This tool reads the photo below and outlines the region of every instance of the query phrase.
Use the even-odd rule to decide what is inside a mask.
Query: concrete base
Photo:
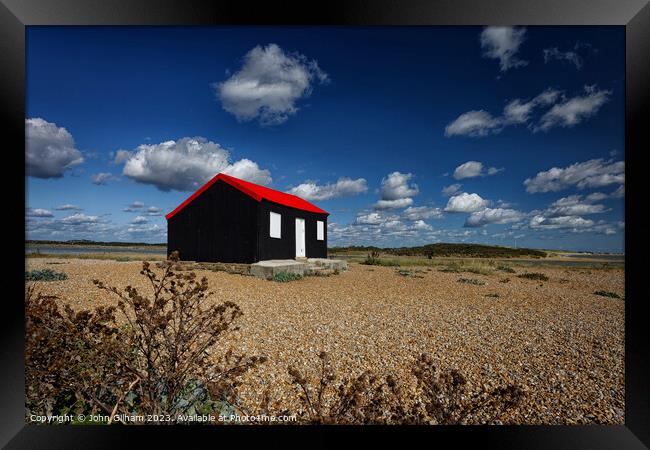
[[[276,275],[282,273],[290,273],[305,276],[327,276],[347,269],[347,261],[318,258],[311,258],[303,260],[270,260],[262,261],[250,265],[250,274],[259,278],[270,280]]]
[[[305,271],[306,264],[293,260],[268,260],[264,261],[261,261],[250,266],[250,274],[259,278],[271,279],[276,275],[280,273],[288,273],[297,274],[303,276]]]
[[[313,264],[317,266],[324,267],[330,269],[334,271],[338,271],[347,270],[347,262],[343,260],[332,259],[322,258],[310,258],[306,261],[310,264]]]

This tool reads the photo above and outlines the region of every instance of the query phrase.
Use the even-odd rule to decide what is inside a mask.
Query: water
[[[27,254],[35,253],[50,254],[76,254],[99,253],[133,253],[156,254],[166,255],[166,248],[148,248],[144,247],[140,248],[126,247],[103,247],[95,246],[64,247],[42,246],[31,246],[24,249]]]

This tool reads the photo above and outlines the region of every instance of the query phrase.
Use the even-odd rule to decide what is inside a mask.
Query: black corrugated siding
[[[168,252],[179,249],[181,260],[211,262],[231,262],[248,263],[257,261],[257,228],[258,202],[226,183],[218,181],[174,216],[168,220]]]
[[[258,231],[259,253],[260,260],[277,259],[292,259],[296,257],[295,246],[295,218],[305,218],[305,232],[306,256],[310,258],[327,258],[327,215],[308,212],[287,207],[263,200],[260,204],[260,218]],[[270,213],[272,211],[281,215],[281,239],[270,238]],[[317,228],[316,221],[324,221],[324,241],[317,240]]]
[[[225,182],[218,181],[174,216],[168,220],[168,252],[179,250],[181,259],[188,261],[254,263],[261,260],[276,259],[295,259],[295,221],[297,217],[305,219],[306,257],[327,258],[327,215],[302,211],[266,201],[258,202]],[[270,228],[270,211],[281,214],[281,239],[271,238],[269,234]],[[317,220],[324,221],[324,241],[317,241]]]

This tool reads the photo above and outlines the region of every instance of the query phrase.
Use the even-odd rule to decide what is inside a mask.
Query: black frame
[[[0,0],[0,92],[3,129],[15,145],[5,145],[5,151],[17,159],[10,164],[24,168],[24,161],[16,149],[24,146],[25,78],[25,25],[269,25],[567,25],[617,25],[626,27],[626,245],[626,406],[624,426],[420,427],[392,428],[387,434],[384,427],[370,427],[383,438],[404,444],[404,431],[418,433],[429,442],[451,441],[454,446],[471,441],[485,447],[514,448],[622,448],[629,449],[650,447],[650,366],[647,298],[640,288],[645,247],[641,240],[641,209],[632,207],[641,188],[642,152],[649,148],[647,127],[650,69],[650,7],[645,0],[482,0],[418,0],[330,1],[317,5],[307,2],[299,4],[268,2],[252,5],[243,1],[200,2],[195,0]],[[16,261],[5,273],[16,291],[4,296],[4,307],[0,367],[4,368],[0,399],[5,407],[0,432],[0,444],[12,448],[71,448],[113,447],[142,435],[124,427],[61,427],[26,425],[24,421],[24,312],[22,302],[20,263]],[[205,433],[213,444],[229,437],[243,438],[242,431],[264,436],[281,428],[303,445],[313,443],[313,432],[322,436],[320,427],[203,427],[173,427],[185,443]],[[13,194],[16,184],[25,183],[24,172],[12,169],[5,171],[5,204],[16,236],[25,233],[22,198]],[[149,448],[157,438],[171,444],[169,433],[160,428],[140,427],[146,434]],[[24,248],[19,239],[9,239],[10,253],[24,262]],[[334,427],[327,431],[348,432],[350,427]]]

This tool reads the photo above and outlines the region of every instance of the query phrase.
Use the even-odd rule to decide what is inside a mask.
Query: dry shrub
[[[147,298],[131,285],[122,290],[94,281],[98,287],[118,297],[117,307],[99,307],[92,311],[73,311],[67,304],[61,311],[55,297],[36,294],[33,286],[26,290],[26,404],[29,414],[93,414],[98,412],[115,417],[121,415],[158,415],[162,419],[157,423],[172,423],[179,414],[230,414],[235,413],[296,414],[299,423],[332,424],[454,424],[501,423],[507,420],[508,414],[523,398],[524,390],[515,384],[492,388],[485,386],[476,391],[470,391],[465,377],[456,370],[440,370],[426,353],[415,361],[411,370],[415,383],[415,391],[407,388],[390,375],[382,376],[369,372],[350,377],[341,377],[333,370],[330,358],[324,351],[320,353],[316,381],[293,367],[288,370],[302,406],[299,411],[280,411],[280,401],[272,399],[268,388],[260,405],[243,405],[237,391],[243,375],[266,360],[262,357],[247,357],[230,350],[220,356],[213,353],[215,344],[231,329],[242,314],[238,306],[230,302],[210,306],[205,300],[210,296],[206,279],[197,280],[194,273],[180,274],[174,271],[179,257],[173,253],[169,260],[160,265],[160,277],[144,262],[141,273],[150,283],[153,295]]]
[[[205,300],[209,296],[207,278],[197,280],[194,273],[178,274],[172,270],[178,261],[178,254],[174,251],[169,260],[158,265],[162,271],[160,278],[145,261],[140,273],[149,280],[153,294],[150,298],[131,286],[121,290],[94,279],[95,286],[117,296],[119,306],[76,312],[66,305],[63,312],[59,311],[55,297],[39,295],[34,296],[33,289],[28,289],[26,297],[27,337],[26,359],[27,405],[31,413],[57,413],[71,411],[100,411],[113,417],[117,414],[149,414],[174,417],[178,415],[204,412],[207,408],[218,413],[221,409],[236,410],[238,406],[237,389],[241,375],[266,360],[262,357],[246,357],[230,351],[220,357],[211,354],[216,343],[242,314],[238,306],[231,302],[209,306]],[[116,314],[119,310],[122,320],[118,321]]]
[[[356,378],[344,378],[339,381],[331,366],[330,357],[322,351],[319,355],[320,367],[316,382],[309,379],[296,368],[289,368],[289,374],[297,390],[302,409],[298,414],[299,422],[314,424],[471,424],[502,423],[507,419],[509,412],[523,400],[526,391],[516,384],[490,388],[485,386],[474,392],[468,392],[466,378],[457,369],[441,370],[435,366],[431,357],[424,353],[414,363],[411,372],[416,381],[416,392],[409,391],[392,376],[379,377],[371,372],[364,372]]]

